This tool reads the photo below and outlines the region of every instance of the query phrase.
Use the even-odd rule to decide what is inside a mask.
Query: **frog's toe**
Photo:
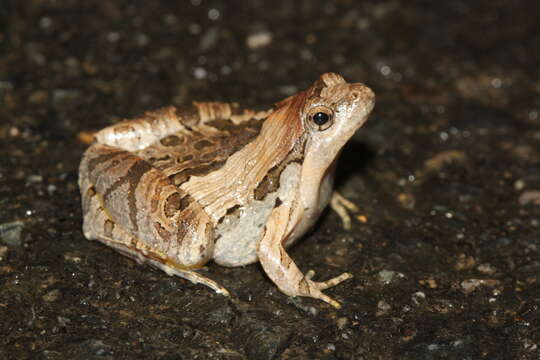
[[[338,276],[328,280],[320,282],[316,282],[311,280],[315,274],[314,270],[309,270],[304,277],[308,287],[307,294],[302,296],[308,296],[317,299],[319,299],[331,305],[336,308],[340,308],[342,306],[337,301],[326,295],[321,291],[334,286],[335,286],[344,281],[353,277],[351,273],[344,273]]]
[[[346,198],[336,191],[332,195],[330,203],[330,207],[334,210],[341,219],[342,220],[343,228],[347,230],[351,230],[352,223],[351,218],[348,211],[355,212],[359,212],[359,208],[351,201]]]
[[[347,280],[353,277],[353,275],[349,273],[343,273],[343,274],[328,280],[320,282],[317,283],[319,288],[322,290],[335,286],[346,280]]]
[[[321,291],[322,289],[320,286],[324,284],[325,282],[318,283],[314,282],[311,282],[311,288],[310,286],[309,296],[313,298],[321,300],[329,304],[335,308],[337,309],[341,308],[341,306],[339,302],[333,299]]]
[[[337,301],[326,295],[321,292],[316,298],[321,300],[329,304],[334,307],[334,308],[339,309],[341,308],[341,304]]]

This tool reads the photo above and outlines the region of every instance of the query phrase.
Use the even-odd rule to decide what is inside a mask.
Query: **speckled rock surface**
[[[537,1],[459,1],[437,2],[413,1],[212,1],[144,2],[140,1],[8,0],[0,1],[0,359],[532,359],[540,358],[540,39]],[[373,116],[344,151],[337,183],[341,192],[362,207],[351,232],[343,230],[336,215],[328,211],[311,234],[290,251],[302,270],[313,268],[321,279],[349,270],[355,278],[328,292],[343,303],[340,311],[312,299],[289,299],[278,291],[257,265],[229,270],[210,263],[205,271],[235,294],[230,300],[204,288],[138,264],[83,236],[76,170],[84,147],[77,135],[161,106],[180,105],[192,99],[236,101],[248,106],[269,105],[307,86],[323,71],[339,72],[348,80],[365,82],[377,92],[378,101]]]

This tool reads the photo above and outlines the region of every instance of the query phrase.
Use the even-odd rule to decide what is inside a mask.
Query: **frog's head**
[[[248,145],[243,153],[250,159],[258,158],[257,164],[261,166],[259,178],[255,178],[254,188],[259,186],[263,178],[281,161],[297,160],[301,158],[300,190],[302,198],[318,201],[323,179],[332,172],[334,162],[343,146],[364,123],[367,119],[374,106],[375,98],[374,93],[365,85],[357,83],[347,83],[339,74],[327,73],[321,76],[310,88],[277,103],[276,108],[267,118],[257,139]]]
[[[301,117],[304,124],[304,130],[307,137],[304,153],[305,158],[304,163],[304,173],[320,174],[325,173],[338,155],[341,149],[357,130],[365,123],[375,104],[375,96],[371,89],[360,83],[347,83],[340,75],[332,73],[325,73],[307,90],[305,102],[301,110]]]

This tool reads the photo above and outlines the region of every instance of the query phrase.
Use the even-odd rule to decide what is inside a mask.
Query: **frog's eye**
[[[308,117],[308,121],[310,126],[316,130],[323,131],[327,129],[332,126],[333,122],[334,115],[332,110],[324,106],[318,106],[310,110]]]
[[[317,125],[322,126],[327,123],[330,119],[329,115],[327,113],[323,112],[317,112],[317,113],[313,115],[313,122]]]

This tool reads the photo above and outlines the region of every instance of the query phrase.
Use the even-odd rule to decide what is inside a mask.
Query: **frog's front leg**
[[[258,254],[259,260],[264,269],[267,274],[282,292],[290,296],[299,296],[310,297],[322,300],[337,308],[341,307],[339,303],[323,293],[322,290],[332,287],[352,277],[350,273],[344,273],[339,276],[323,282],[316,282],[312,280],[314,273],[311,269],[305,276],[284,249],[283,244],[288,234],[288,226],[291,209],[283,203],[272,210],[272,212],[266,224],[265,234],[259,245]]]
[[[334,191],[331,198],[330,202],[330,206],[337,214],[341,219],[344,230],[350,230],[352,226],[351,218],[348,212],[349,211],[358,213],[360,211],[358,207],[352,202],[336,191]]]
[[[149,263],[171,275],[175,275],[210,287],[220,294],[228,295],[228,291],[215,282],[195,272],[199,268],[212,258],[213,253],[214,239],[213,224],[203,208],[187,194],[172,184],[162,172],[152,167],[143,159],[127,151],[101,144],[94,144],[86,152],[81,163],[79,183],[83,202],[83,232],[88,239],[96,239],[141,263]]]

